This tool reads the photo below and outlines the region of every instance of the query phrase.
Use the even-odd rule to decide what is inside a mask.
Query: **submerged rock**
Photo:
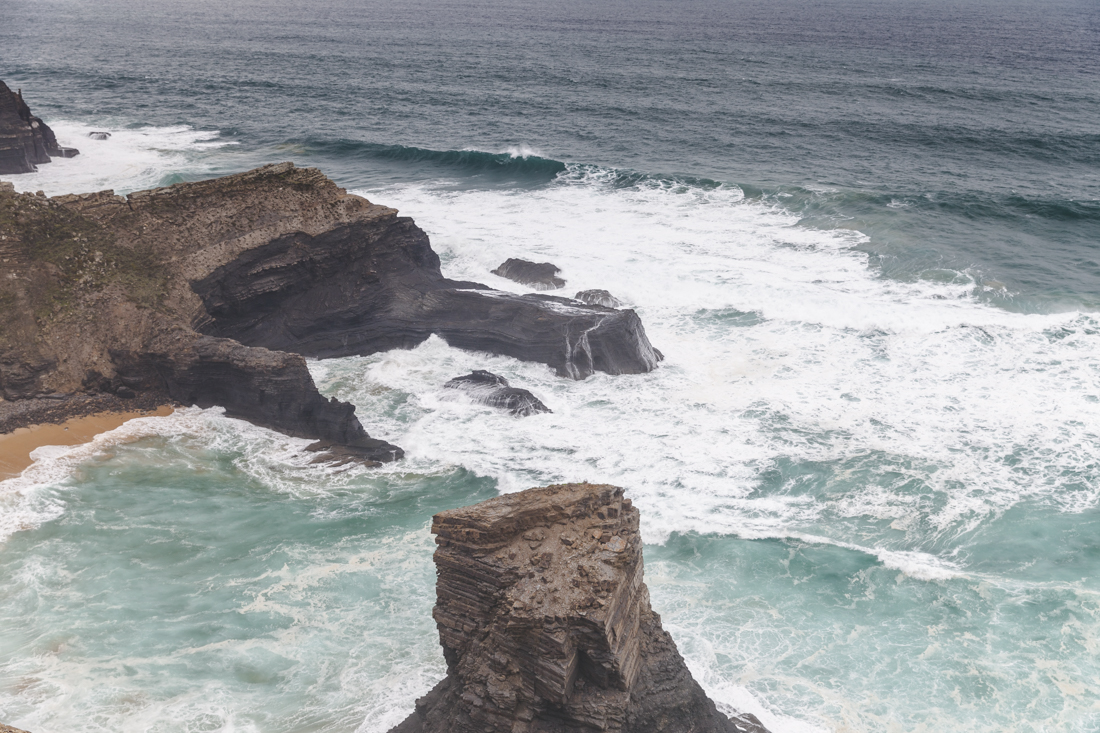
[[[580,291],[576,294],[575,299],[591,305],[597,305],[610,308],[621,308],[623,304],[620,300],[611,295],[607,290],[597,289]]]
[[[506,379],[485,370],[476,370],[472,373],[449,380],[443,387],[463,391],[477,403],[507,409],[512,414],[518,416],[527,416],[540,413],[553,412],[529,391],[525,389],[511,387]]]
[[[643,575],[639,514],[621,489],[608,485],[568,484],[508,494],[469,507],[442,512],[433,517],[432,533],[436,535],[437,601],[434,612],[448,669],[447,677],[417,702],[415,712],[390,733],[596,733],[768,733],[754,716],[742,713],[731,720],[720,713],[692,677],[650,603]]]
[[[93,131],[86,134],[90,139],[97,140],[106,140],[111,137],[111,133],[103,131]]]
[[[14,174],[34,172],[37,165],[51,162],[51,156],[70,157],[77,155],[79,151],[73,148],[63,148],[58,145],[54,132],[39,118],[33,115],[22,97],[21,91],[13,92],[4,82],[0,80],[0,174]]]
[[[536,263],[519,259],[510,258],[490,272],[495,275],[523,284],[532,286],[537,290],[549,290],[563,288],[567,282],[557,276],[561,269],[551,263]]]

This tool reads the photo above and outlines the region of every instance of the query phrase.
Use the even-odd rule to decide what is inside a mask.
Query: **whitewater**
[[[417,348],[309,364],[322,393],[352,402],[370,433],[404,447],[407,459],[380,469],[317,467],[300,441],[198,408],[132,421],[84,446],[39,448],[25,474],[0,484],[0,715],[32,731],[387,731],[445,671],[430,616],[434,583],[428,523],[433,512],[545,483],[587,480],[623,485],[641,512],[648,580],[655,606],[701,684],[718,704],[751,711],[778,733],[842,730],[1093,730],[1100,726],[1100,591],[1094,570],[1100,475],[1100,322],[1090,311],[1016,312],[990,301],[1013,295],[977,270],[928,270],[906,280],[883,276],[858,229],[810,227],[777,196],[760,196],[737,185],[554,161],[531,148],[502,148],[477,155],[538,170],[539,185],[468,186],[459,174],[351,189],[412,217],[430,236],[446,276],[520,293],[525,289],[488,272],[509,256],[556,263],[572,292],[603,287],[637,311],[665,361],[652,374],[563,380],[541,365],[454,349],[434,337]],[[183,126],[112,128],[109,141],[80,141],[95,125],[61,120],[54,126],[63,145],[78,141],[85,154],[12,181],[22,190],[132,190],[218,171],[234,153],[217,134]],[[471,402],[442,383],[473,369],[488,369],[533,392],[554,412],[518,419]]]

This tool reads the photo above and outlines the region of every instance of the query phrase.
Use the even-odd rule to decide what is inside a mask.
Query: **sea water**
[[[7,2],[0,10],[0,74],[80,154],[7,179],[27,191],[132,190],[219,175],[285,159],[318,167],[351,191],[399,209],[427,231],[448,275],[519,293],[525,289],[488,272],[509,256],[557,263],[573,292],[603,287],[637,311],[665,361],[652,374],[563,380],[542,365],[450,348],[436,337],[411,350],[309,363],[322,393],[353,402],[370,434],[403,446],[408,458],[380,469],[313,466],[302,441],[192,407],[165,418],[140,418],[79,448],[42,447],[23,476],[0,483],[0,720],[34,731],[388,731],[446,671],[433,625],[432,513],[559,480],[621,484],[642,511],[646,574],[654,605],[700,683],[721,708],[750,710],[776,731],[1100,731],[1100,9],[1090,2],[640,2],[323,3]],[[516,419],[441,388],[448,379],[482,367],[533,391],[554,413]]]

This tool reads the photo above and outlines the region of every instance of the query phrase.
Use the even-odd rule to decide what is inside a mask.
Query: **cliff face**
[[[296,436],[347,446],[360,459],[380,461],[401,457],[401,449],[368,436],[350,405],[325,399],[318,393],[302,356],[205,336],[191,327],[205,312],[190,283],[245,251],[292,231],[321,232],[350,219],[396,213],[344,193],[316,171],[304,171],[296,191],[283,175],[298,170],[288,165],[220,180],[121,197],[109,192],[48,198],[16,194],[10,185],[0,186],[0,308],[6,316],[0,324],[0,393],[8,403],[49,394],[58,396],[105,393],[226,408],[228,414]],[[36,419],[32,411],[18,413],[23,423]],[[7,430],[4,411],[0,404],[0,422]],[[279,196],[282,186],[293,189]]]
[[[434,613],[448,666],[448,676],[416,704],[416,711],[391,733],[574,733],[604,731],[631,733],[767,733],[757,719],[745,713],[731,720],[720,714],[692,677],[651,605],[643,576],[639,514],[619,488],[604,485],[576,484],[545,487],[498,497],[470,507],[436,514],[431,531],[436,534],[437,602]]]
[[[8,401],[54,393],[111,392],[159,393],[184,404],[223,405],[230,414],[292,434],[356,448],[378,461],[401,457],[400,449],[368,437],[349,406],[319,396],[302,358],[368,354],[397,347],[410,348],[436,333],[453,345],[547,363],[564,376],[581,379],[598,370],[618,374],[653,370],[659,358],[635,313],[543,296],[518,296],[444,278],[426,235],[408,218],[345,191],[317,171],[283,163],[224,178],[117,196],[112,191],[47,198],[15,193],[11,186],[0,185],[0,376],[0,394]]]
[[[0,80],[0,174],[17,174],[35,171],[35,165],[51,162],[50,155],[70,157],[78,152],[73,149],[64,149],[59,147],[54,133],[40,118],[33,116],[21,95],[13,91]]]

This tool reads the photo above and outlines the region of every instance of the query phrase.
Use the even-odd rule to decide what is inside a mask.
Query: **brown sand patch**
[[[174,408],[166,405],[150,411],[116,412],[100,413],[71,419],[59,424],[46,424],[20,428],[12,432],[0,435],[0,480],[17,476],[32,463],[30,452],[44,445],[77,445],[91,441],[98,434],[112,430],[134,418],[152,416],[164,416],[172,414]]]

